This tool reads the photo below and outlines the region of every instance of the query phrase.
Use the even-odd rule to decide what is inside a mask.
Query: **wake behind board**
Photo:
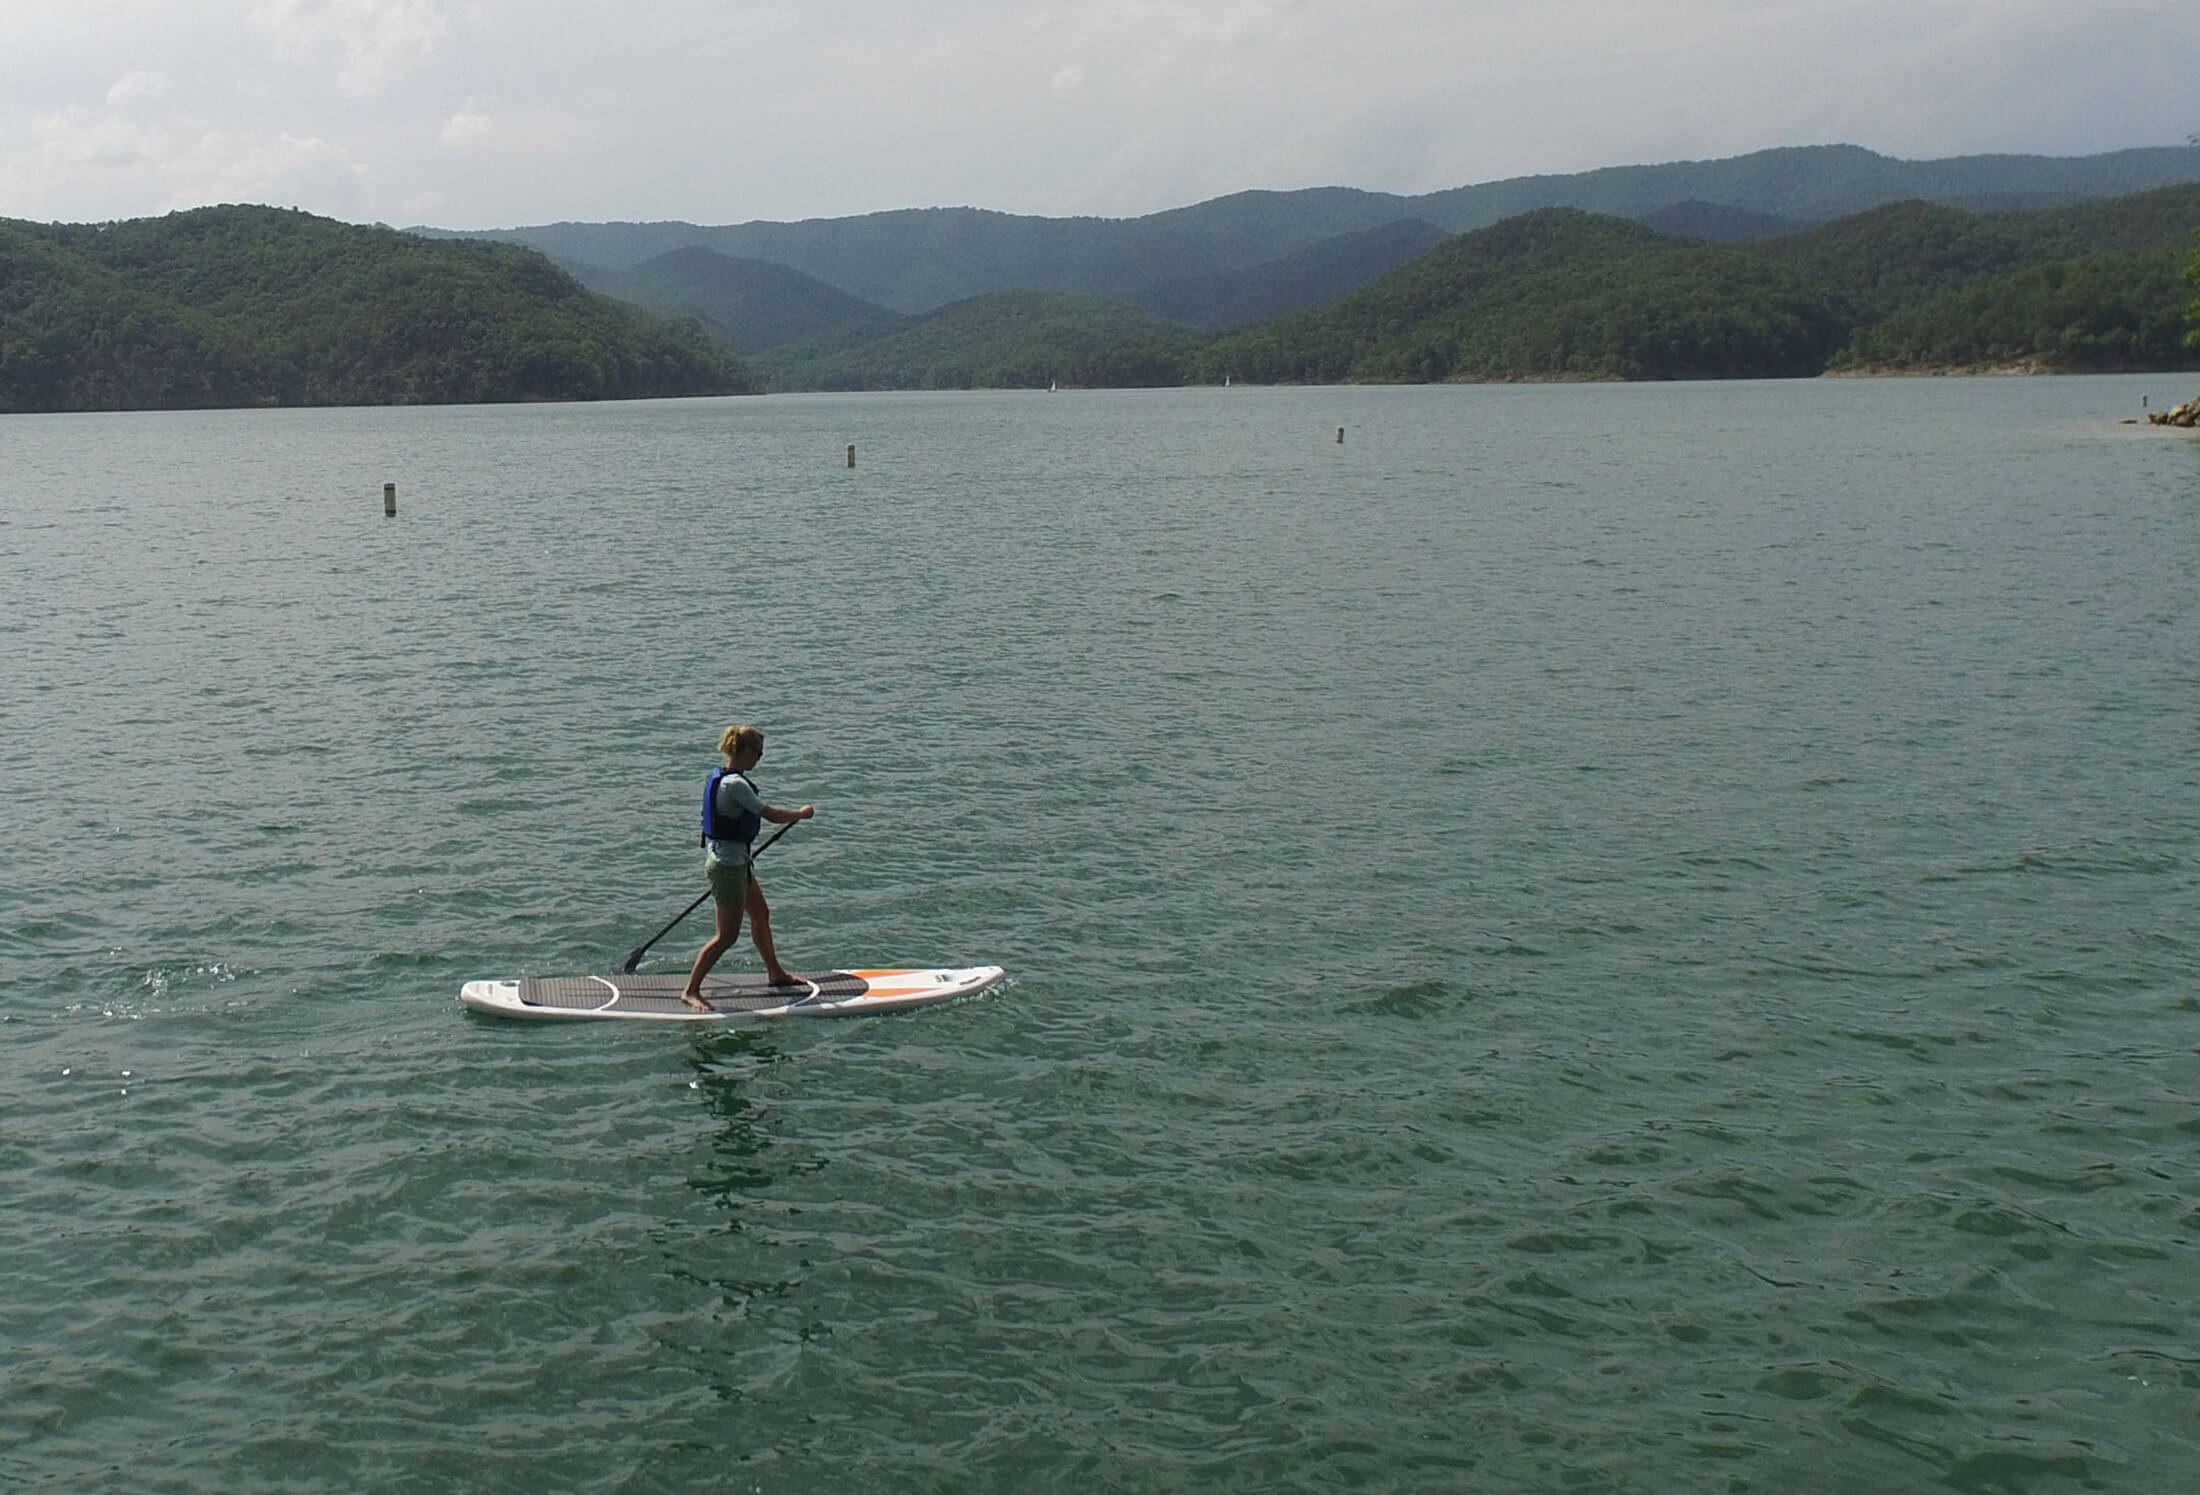
[[[503,1017],[547,1021],[618,1020],[706,1023],[749,1023],[788,1017],[856,1016],[894,1011],[968,996],[992,986],[1006,975],[998,966],[953,969],[878,969],[801,974],[795,986],[771,986],[760,973],[706,978],[702,990],[712,1012],[691,1010],[680,998],[686,975],[617,975],[472,981],[463,985],[459,1000],[471,1010]]]

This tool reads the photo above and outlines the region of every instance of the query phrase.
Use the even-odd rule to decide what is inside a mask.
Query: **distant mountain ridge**
[[[753,355],[787,343],[843,334],[884,335],[905,326],[909,319],[793,269],[772,262],[728,257],[691,244],[625,270],[611,270],[575,265],[575,277],[592,290],[666,317],[691,319],[706,333],[739,356]]]
[[[880,336],[849,332],[773,349],[752,363],[772,389],[1038,388],[1192,384],[1807,377],[1832,372],[2043,370],[2082,372],[2200,367],[2200,352],[2186,344],[2184,267],[2200,220],[2200,183],[2026,213],[1982,215],[1913,200],[1886,205],[1794,235],[1721,241],[1719,234],[1666,235],[1637,220],[1567,208],[1542,209],[1440,241],[1424,255],[1324,304],[1218,333],[1197,331],[1116,301],[1059,292],[1000,292],[954,304]],[[1731,211],[1699,205],[1685,215],[1718,229]]]
[[[1175,384],[1182,380],[1183,354],[1192,336],[1149,312],[1102,298],[1059,291],[1002,292],[956,303],[877,338],[838,334],[811,343],[784,345],[758,357],[753,366],[773,388],[815,390],[892,389],[1044,388],[1052,384]]]
[[[1635,220],[1658,232],[1673,237],[1718,242],[1732,242],[1786,236],[1804,232],[1816,225],[1746,209],[1689,200],[1643,214]]]
[[[590,290],[535,249],[498,242],[452,242],[265,207],[216,207],[121,223],[41,225],[0,219],[0,412],[639,397],[744,392],[757,384],[726,348],[738,337],[773,343],[753,367],[773,389],[1027,388],[1279,382],[1782,377],[1873,372],[2182,370],[2200,368],[2194,226],[2200,223],[2200,182],[2042,209],[1984,215],[1911,197],[1796,233],[1767,236],[1780,217],[1691,196],[1638,218],[1548,207],[1455,235],[1413,218],[1337,233],[1229,273],[1170,273],[1185,263],[1213,265],[1214,245],[1175,229],[1148,238],[1139,257],[1089,256],[1093,271],[1142,288],[1145,306],[1093,293],[1012,289],[966,298],[920,317],[891,311],[783,265],[679,246],[642,265],[589,274],[627,296],[669,303],[672,324]],[[1288,197],[1241,199],[1238,225],[1273,226]],[[1341,213],[1355,197],[1316,194]]]
[[[2181,277],[2200,218],[2200,185],[2179,185],[2109,200],[2012,214],[1978,215],[1914,200],[1881,206],[1790,237],[1726,245],[1664,237],[1636,221],[1569,208],[1543,209],[1453,238],[1417,262],[1331,304],[1205,342],[1185,358],[1187,382],[1410,382],[1443,380],[1771,378],[1849,372],[2011,369],[2099,372],[2193,368],[2200,355],[2187,345]]]
[[[1338,235],[1263,265],[1159,282],[1144,289],[1140,304],[1175,323],[1203,330],[1216,330],[1259,322],[1335,299],[1430,252],[1449,235],[1421,219],[1406,218],[1366,231]]]
[[[954,308],[1027,294],[1008,290],[966,300],[920,317],[893,312],[788,267],[765,261],[731,258],[698,246],[686,246],[625,270],[609,271],[575,264],[571,272],[590,288],[660,316],[690,322],[741,358],[749,358],[801,343],[808,358],[892,335]],[[1161,318],[1176,330],[1214,331],[1254,323],[1331,301],[1417,259],[1449,236],[1421,220],[1404,219],[1365,232],[1340,235],[1265,264],[1237,270],[1163,280],[1141,288],[1137,303],[1070,292],[1041,293],[1116,306]],[[989,354],[979,365],[994,368]]]
[[[1804,228],[1896,201],[1915,199],[1978,213],[2015,211],[2117,196],[2200,180],[2200,146],[2149,147],[2081,157],[1986,155],[1908,162],[1849,145],[1776,148],[1727,159],[1604,168],[1586,173],[1524,177],[1408,197],[1335,186],[1286,192],[1250,191],[1132,219],[1040,218],[969,208],[911,209],[793,223],[755,222],[714,227],[683,223],[562,223],[488,231],[414,230],[432,237],[487,238],[528,244],[579,273],[628,269],[677,249],[700,246],[726,257],[779,263],[888,310],[912,315],[1000,290],[1057,290],[1104,296],[1151,308],[1156,286],[1266,265],[1329,240],[1416,218],[1454,235],[1541,208],[1566,207],[1642,221],[1690,204],[1725,212],[1723,239],[1751,214]]]

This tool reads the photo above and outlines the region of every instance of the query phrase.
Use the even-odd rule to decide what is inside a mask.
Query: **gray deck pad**
[[[601,977],[522,978],[517,989],[520,1001],[528,1006],[575,1011],[649,1012],[689,1012],[681,997],[686,975],[612,975]],[[760,973],[706,978],[702,988],[705,1001],[715,1010],[730,1013],[771,1010],[801,1003],[824,1006],[862,996],[870,987],[865,979],[846,972],[803,973],[802,982],[815,984],[818,992],[813,996],[808,985],[771,986]]]

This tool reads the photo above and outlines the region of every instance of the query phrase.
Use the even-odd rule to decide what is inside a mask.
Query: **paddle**
[[[712,895],[707,888],[677,916],[630,953],[617,969],[617,974],[626,975],[634,974],[646,951],[674,928]],[[790,821],[783,825],[751,853],[751,861],[767,849],[798,822]]]

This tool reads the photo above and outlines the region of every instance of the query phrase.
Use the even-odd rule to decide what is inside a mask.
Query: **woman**
[[[784,824],[813,817],[814,806],[787,809],[766,805],[747,776],[762,757],[764,734],[752,725],[729,726],[718,743],[725,767],[712,771],[706,785],[703,810],[703,839],[709,850],[705,870],[715,905],[715,936],[700,950],[682,996],[685,1004],[698,1011],[713,1011],[701,996],[701,985],[708,972],[739,936],[744,911],[750,916],[753,942],[765,963],[767,978],[775,985],[798,984],[777,958],[770,927],[768,903],[753,875],[751,846],[763,821]]]

